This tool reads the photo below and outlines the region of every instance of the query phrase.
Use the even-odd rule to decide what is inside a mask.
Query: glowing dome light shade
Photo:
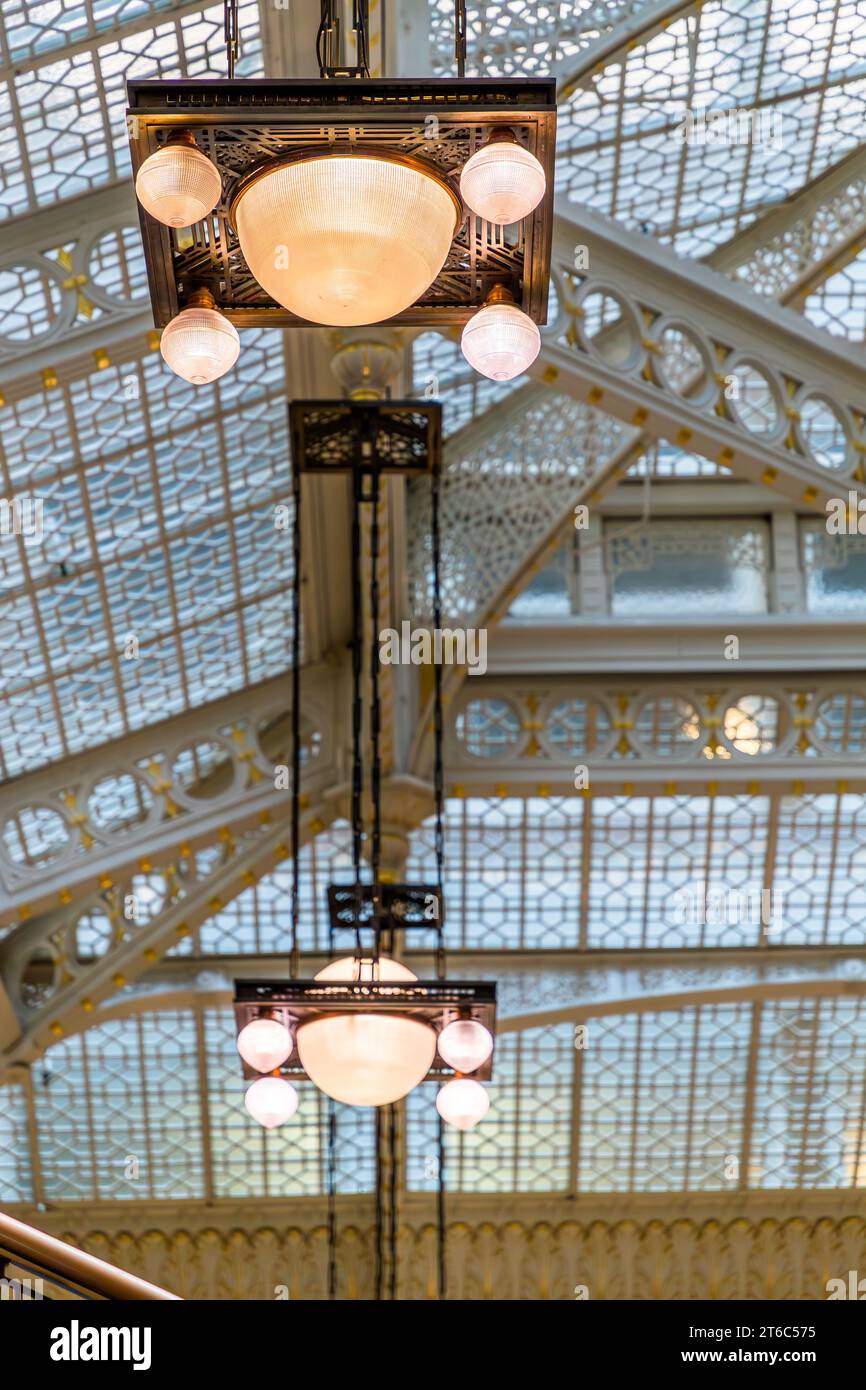
[[[437,1096],[436,1106],[439,1113],[446,1122],[463,1131],[470,1129],[484,1118],[490,1106],[489,1096],[485,1088],[479,1082],[469,1079],[458,1079],[449,1082],[440,1089]]]
[[[418,977],[407,967],[389,957],[381,956],[375,961],[369,957],[346,956],[331,962],[315,974],[314,979],[319,980],[350,981],[414,981]]]
[[[511,380],[529,368],[538,356],[541,344],[539,329],[529,316],[517,307],[508,291],[501,287],[496,287],[483,308],[471,318],[464,328],[461,340],[463,355],[472,367],[488,379],[499,381]]]
[[[220,312],[213,307],[213,300],[205,290],[190,296],[190,304],[171,320],[163,331],[160,341],[160,352],[167,365],[178,375],[194,385],[207,384],[223,376],[236,363],[240,350],[240,339],[234,325]]]
[[[144,161],[138,171],[135,183],[136,195],[144,210],[164,225],[179,228],[191,226],[206,217],[219,201],[222,185],[219,171],[209,158],[197,147],[190,132],[180,132],[168,139],[162,147]]]
[[[298,1051],[304,1070],[317,1087],[336,1101],[355,1106],[378,1106],[393,1103],[402,1098],[426,1077],[436,1054],[437,1033],[427,1022],[394,1013],[376,1013],[372,1004],[371,1011],[329,1015],[301,1023],[297,1036]],[[418,978],[405,967],[385,956],[374,963],[350,957],[331,963],[316,975],[315,980],[350,980],[411,981]]]
[[[253,1069],[263,1073],[273,1071],[281,1066],[289,1057],[293,1049],[292,1035],[285,1025],[275,1019],[263,1017],[252,1021],[243,1028],[237,1039],[237,1046],[240,1056]]]
[[[461,202],[441,172],[400,154],[358,147],[350,154],[344,149],[310,152],[271,162],[242,182],[232,202],[231,215],[246,262],[259,284],[276,302],[306,321],[337,326],[367,325],[387,320],[416,302],[441,272],[462,216]]]
[[[493,1051],[494,1041],[490,1031],[477,1021],[470,1019],[457,1019],[449,1024],[440,1032],[438,1040],[438,1050],[441,1057],[447,1065],[462,1073],[469,1073],[474,1071],[484,1063]]]
[[[299,1103],[299,1096],[294,1086],[283,1078],[274,1076],[262,1076],[250,1085],[245,1094],[245,1107],[251,1116],[266,1128],[274,1128],[284,1123],[296,1113]]]
[[[505,128],[493,132],[489,140],[470,157],[463,169],[460,179],[460,190],[465,201],[476,214],[497,225],[509,225],[520,221],[531,213],[543,199],[546,189],[546,178],[543,167],[535,156],[516,141],[512,132]]]

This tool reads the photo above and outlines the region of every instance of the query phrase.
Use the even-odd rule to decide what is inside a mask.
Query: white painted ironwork
[[[124,873],[143,859],[157,866],[172,859],[181,843],[189,850],[215,841],[229,826],[235,834],[258,821],[287,816],[290,791],[285,770],[290,761],[287,681],[281,677],[130,736],[120,745],[110,744],[65,761],[60,774],[55,767],[20,778],[6,787],[0,800],[0,927],[75,898]],[[338,704],[342,689],[335,666],[312,669],[305,674],[302,719],[305,794],[313,802],[335,783],[342,765],[344,712]]]
[[[575,767],[584,766],[583,790],[609,794],[628,785],[643,789],[661,786],[744,789],[747,783],[793,792],[798,782],[811,788],[866,787],[866,685],[862,676],[774,676],[768,680],[728,672],[704,677],[643,676],[632,680],[542,676],[482,677],[466,682],[450,711],[446,726],[446,766],[468,794],[484,794],[504,785],[512,795],[561,794],[575,790]]]
[[[583,213],[576,222],[557,221],[554,260],[559,302],[558,318],[543,331],[545,376],[626,422],[701,452],[743,476],[776,485],[809,506],[855,481],[866,445],[866,357],[859,361],[850,348],[708,268],[680,260],[658,244],[594,214]],[[574,270],[574,246],[589,246],[590,268]]]

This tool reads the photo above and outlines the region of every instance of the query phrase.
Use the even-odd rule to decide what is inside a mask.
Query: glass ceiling
[[[84,3],[50,0],[45,3],[4,0],[0,22],[0,161],[4,176],[0,186],[0,217],[16,216],[128,176],[130,171],[126,123],[126,83],[130,78],[221,77],[226,76],[223,4],[209,6],[187,0],[88,0]],[[263,62],[256,0],[244,0],[238,12],[244,44],[237,76],[260,76]]]
[[[860,0],[708,0],[687,6],[651,39],[630,43],[626,55],[587,75],[560,103],[556,185],[565,196],[658,237],[693,257],[705,255],[861,143],[866,114],[866,32]],[[589,43],[647,7],[632,0],[538,4],[533,0],[503,0],[499,3],[469,6],[467,74],[557,73],[562,83]],[[687,144],[680,137],[687,112],[755,111],[760,117],[752,127],[741,117],[741,133],[732,144],[719,141],[705,124]],[[437,71],[453,72],[453,4],[438,0],[434,25]]]
[[[45,497],[45,535],[38,541],[0,538],[0,782],[286,670],[292,645],[285,594],[291,579],[289,539],[273,527],[273,506],[289,497],[284,350],[278,333],[247,331],[238,367],[214,387],[194,389],[171,375],[144,342],[117,345],[105,370],[69,375],[4,407],[0,437],[0,492],[7,498]],[[864,1184],[866,1000],[807,997],[754,1003],[743,999],[593,1020],[593,1048],[578,1054],[571,1023],[502,1034],[490,1121],[472,1135],[448,1135],[448,1186],[475,1191],[723,1190],[725,1155],[743,1156],[746,1187],[842,1187]],[[446,821],[448,939],[452,950],[621,950],[762,945],[754,894],[772,882],[786,928],[763,946],[861,945],[866,909],[866,818],[860,794],[796,797],[449,798]],[[558,169],[562,193],[703,256],[861,141],[866,103],[866,30],[856,0],[709,0],[684,7],[665,29],[582,82],[561,106]],[[0,1084],[0,1201],[284,1196],[325,1190],[324,1103],[309,1087],[289,1145],[246,1118],[229,1009],[184,1007],[113,1019],[54,1046],[31,1074],[41,1164],[32,1163],[23,1086]],[[128,177],[124,82],[131,76],[225,75],[222,7],[181,0],[6,0],[0,20],[0,218],[18,217]],[[578,0],[568,5],[496,0],[469,8],[468,72],[548,72],[643,7],[642,0]],[[201,957],[285,952],[289,871],[285,864],[199,927],[173,953]],[[456,341],[426,333],[414,343],[415,390],[442,399],[450,434],[514,391],[468,374]],[[304,849],[301,946],[326,950],[325,886],[350,879],[349,829],[338,821]],[[864,294],[861,257],[805,301],[812,321],[862,342]],[[26,340],[55,313],[40,272],[1,272],[4,336]],[[371,1117],[341,1108],[336,1149],[339,1191],[370,1191],[374,1177]],[[763,136],[724,146],[677,139],[685,109],[762,111]],[[408,1102],[407,1179],[414,1191],[434,1186],[431,1088]],[[137,239],[114,233],[100,252],[103,283],[132,298],[143,282]],[[633,471],[683,479],[717,472],[716,467],[661,443]],[[263,71],[258,4],[241,3],[242,77]],[[453,0],[434,0],[434,69],[453,72]],[[741,907],[702,923],[682,919],[684,894],[705,902],[717,886],[733,890]],[[406,878],[424,880],[432,870],[432,825],[413,833]],[[127,1177],[129,1155],[140,1158],[141,1177]]]
[[[32,394],[5,409],[0,434],[0,485],[5,496],[44,498],[43,539],[0,537],[0,619],[5,633],[0,714],[0,777],[9,777],[165,718],[287,669],[292,635],[285,592],[291,581],[290,533],[274,528],[274,506],[290,502],[288,435],[281,334],[271,329],[247,333],[238,367],[212,386],[192,387],[166,369],[158,353],[134,345],[113,351],[110,367]]]
[[[479,1192],[668,1192],[855,1187],[866,1178],[865,1079],[866,998],[804,996],[759,1002],[731,999],[672,1009],[588,1017],[580,1049],[571,1022],[508,1031],[499,1038],[489,1117],[476,1131],[446,1131],[446,1188]],[[7,1203],[230,1199],[314,1195],[326,1191],[326,1104],[315,1087],[303,1085],[300,1109],[287,1130],[265,1131],[245,1114],[232,1010],[199,1004],[115,1018],[53,1047],[31,1076],[39,1165],[33,1165],[22,1086],[0,1085],[0,1200]],[[372,1112],[338,1106],[336,1149],[337,1191],[370,1192],[374,1181]],[[437,1184],[434,1087],[422,1085],[407,1102],[406,1171],[408,1189],[432,1192]]]
[[[444,887],[448,910],[446,943],[450,950],[610,950],[751,947],[861,945],[866,914],[866,796],[822,793],[772,798],[765,795],[571,797],[449,797],[446,802]],[[206,921],[175,952],[203,956],[287,953],[291,869],[285,863]],[[338,820],[301,851],[300,949],[328,951],[327,884],[352,881],[350,830]],[[433,873],[433,824],[429,821],[411,833],[405,874],[407,882],[429,882]],[[772,884],[772,930],[762,939],[761,891]],[[433,948],[434,936],[413,931],[410,949]]]

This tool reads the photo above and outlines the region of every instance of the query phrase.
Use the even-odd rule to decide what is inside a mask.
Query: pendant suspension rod
[[[467,42],[467,29],[466,0],[455,0],[455,54],[457,66],[457,74],[459,78],[465,77],[465,66]]]
[[[369,78],[369,0],[321,0],[321,18],[316,37],[316,56],[321,78]],[[350,55],[350,36],[354,36],[355,60],[353,64]]]
[[[296,979],[299,973],[300,871],[299,857],[300,847],[301,695],[301,597],[302,575],[301,530],[301,499],[300,470],[293,460],[292,471],[293,518],[292,545],[293,567],[292,608],[291,735],[291,789],[290,824],[292,870],[291,877],[291,911],[290,976]]]
[[[374,929],[374,960],[378,960],[380,952],[381,910],[380,868],[381,860],[381,720],[379,631],[380,609],[379,562],[380,531],[379,526],[380,476],[378,461],[374,457],[370,479],[371,524],[370,529],[370,668],[371,702],[370,724],[371,738],[371,788],[372,810],[371,866],[372,874],[372,905]]]
[[[435,871],[440,915],[437,924],[437,973],[440,980],[446,976],[444,884],[444,793],[442,671],[441,664],[434,662],[434,745]],[[437,1114],[437,1284],[438,1298],[443,1301],[446,1296],[446,1240],[444,1120]],[[442,629],[441,571],[441,466],[437,457],[432,474],[431,530],[433,580],[433,611],[434,631]]]
[[[362,953],[361,930],[362,899],[361,863],[363,832],[362,796],[363,792],[362,718],[361,684],[362,680],[363,608],[361,581],[361,536],[360,513],[363,479],[360,463],[356,463],[353,472],[353,504],[351,541],[352,557],[351,566],[353,634],[352,647],[352,777],[351,798],[352,846],[355,899],[354,918],[355,922],[356,954],[360,960]]]
[[[398,1155],[397,1136],[397,1106],[393,1103],[388,1107],[389,1131],[388,1139],[390,1164],[389,1219],[390,1301],[396,1301],[398,1269],[397,1260],[397,1234],[398,1224],[397,1199],[399,1174],[397,1168]]]
[[[327,1225],[328,1229],[328,1299],[335,1300],[337,1290],[337,1273],[336,1254],[337,1240],[336,1217],[336,1126],[337,1122],[336,1105],[333,1099],[328,1097],[327,1141],[328,1189]]]
[[[437,923],[437,976],[441,979],[446,977],[446,960],[444,940],[445,917],[443,883],[444,879],[444,790],[442,673],[441,663],[433,661],[434,692],[434,806],[435,820],[434,843],[436,883],[439,897],[439,919]],[[432,475],[431,528],[433,589],[434,651],[435,647],[435,632],[442,628],[441,569],[441,529],[440,525],[441,469],[437,458]]]
[[[224,28],[227,62],[227,75],[230,80],[234,79],[236,62],[239,55],[239,33],[238,0],[224,0]]]
[[[376,1301],[381,1301],[384,1281],[384,1246],[383,1189],[384,1135],[384,1124],[383,1107],[379,1106],[375,1109],[376,1122],[376,1177],[375,1200],[375,1265],[374,1284]]]

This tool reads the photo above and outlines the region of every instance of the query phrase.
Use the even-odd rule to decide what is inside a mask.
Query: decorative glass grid
[[[7,1083],[0,1086],[0,1202],[28,1202],[33,1200],[32,1165],[28,1136],[26,1096],[22,1084]]]
[[[629,1010],[499,1034],[489,1115],[478,1129],[462,1135],[446,1128],[445,1179],[448,1190],[471,1192],[642,1192],[833,1189],[860,1188],[866,1179],[866,998],[807,996],[774,1001],[718,1000],[659,1010]],[[54,1045],[32,1070],[43,1198],[53,1202],[200,1200],[210,1182],[209,1196],[236,1201],[319,1194],[327,1189],[326,1103],[312,1086],[302,1085],[300,1110],[287,1129],[265,1133],[244,1112],[231,1009],[151,1011],[92,1027],[85,1035]],[[7,1203],[34,1199],[22,1087],[0,1086],[0,1194]],[[337,1191],[367,1193],[374,1187],[374,1112],[337,1106]],[[406,1183],[409,1190],[433,1192],[438,1180],[434,1084],[424,1085],[409,1096],[406,1111]]]
[[[223,6],[194,5],[182,0],[129,0],[125,3],[37,4],[11,0],[4,4],[0,26],[0,154],[4,175],[0,191],[0,218],[16,216],[130,176],[130,168],[125,115],[128,78],[226,77]],[[239,13],[242,52],[237,67],[237,77],[263,74],[258,4],[253,0],[242,0]]]
[[[820,287],[808,295],[803,303],[803,312],[808,319],[819,327],[861,344],[866,340],[866,252],[862,252],[847,265],[829,276]]]
[[[771,549],[769,524],[759,517],[746,520],[700,516],[686,519],[641,521],[628,519],[603,521],[604,559],[608,582],[608,610],[615,617],[668,617],[671,611],[684,615],[760,613],[770,608],[769,578]],[[527,583],[511,604],[505,619],[534,619],[551,622],[581,613],[579,575],[582,533],[569,526],[553,559]],[[595,548],[597,539],[583,543]]]
[[[566,4],[556,2],[539,4],[537,0],[485,0],[484,4],[468,3],[466,75],[497,76],[546,75],[554,65],[572,58],[596,38],[608,32],[616,24],[639,11],[646,0],[571,0]],[[431,0],[429,20],[432,70],[438,75],[454,75],[456,71],[454,52],[454,0]]]
[[[198,954],[288,954],[290,947],[291,863],[283,863],[198,928]],[[351,826],[345,821],[336,821],[302,848],[300,859],[300,898],[299,942],[301,950],[322,951],[329,947],[329,927],[327,891],[329,883],[353,883]],[[345,944],[348,938],[344,937],[336,945]]]
[[[581,1099],[578,1186],[586,1191],[665,1191],[737,1188],[737,1181],[726,1180],[726,1159],[740,1157],[752,1006],[741,1003],[718,1003],[697,1008],[589,1019],[581,1053]]]
[[[777,804],[765,796],[682,796],[563,798],[452,798],[446,803],[445,848],[446,944],[453,949],[567,949],[579,946],[610,950],[795,945],[810,943],[863,944],[866,858],[856,820],[864,798],[856,795],[822,797],[830,827],[821,832],[835,866],[832,884],[818,872],[812,853],[798,854],[791,826],[803,823],[802,840],[809,842],[818,834],[809,821],[809,798],[781,798]],[[413,833],[406,872],[411,881],[422,881],[434,871],[432,821]],[[778,845],[772,865],[767,860],[774,842]],[[770,897],[761,896],[766,884],[773,885]]]
[[[43,503],[43,541],[12,536],[0,537],[0,612],[16,662],[4,668],[4,702],[0,718],[0,777],[17,774],[201,704],[289,668],[292,626],[285,596],[291,582],[291,533],[275,526],[275,506],[291,502],[282,338],[274,329],[248,332],[236,369],[206,388],[189,386],[166,368],[158,354],[120,350],[111,366],[48,391],[43,389],[6,408],[0,443],[0,487],[7,497],[39,497]]]
[[[648,39],[637,39],[624,54],[582,80],[567,103],[560,107],[557,167],[557,186],[569,199],[592,206],[691,255],[704,255],[834,163],[859,143],[866,103],[866,34],[857,0],[744,0],[713,0],[690,6]]]

